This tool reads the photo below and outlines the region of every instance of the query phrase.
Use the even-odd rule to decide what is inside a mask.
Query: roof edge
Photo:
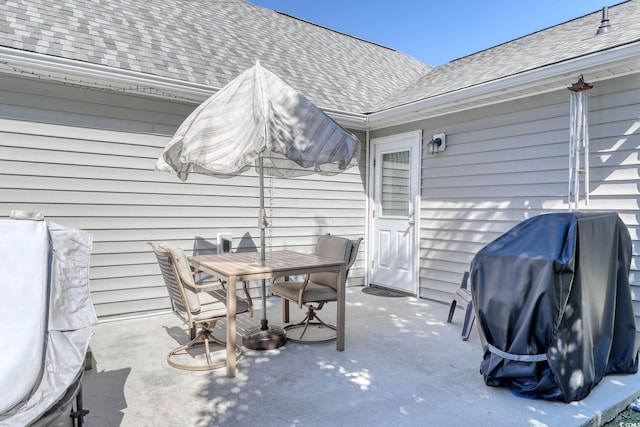
[[[182,99],[188,102],[206,98],[221,88],[128,70],[114,68],[109,66],[64,58],[33,52],[0,46],[0,65],[4,68],[6,73],[33,77],[45,80],[58,81],[66,84],[98,89],[142,94],[164,98]]]
[[[501,96],[500,102],[518,98],[524,88],[556,82],[557,86],[546,90],[551,91],[561,88],[560,80],[567,78],[573,78],[578,74],[605,68],[610,65],[640,58],[640,40],[631,43],[538,68],[461,89],[440,95],[415,101],[405,104],[368,114],[369,124],[369,129],[373,130],[417,120],[428,117],[430,112],[447,107],[452,108],[447,113],[478,107],[478,103],[484,99],[490,104],[489,98],[499,92]],[[607,76],[611,78],[621,76],[618,74]],[[634,72],[640,72],[637,67]],[[510,92],[513,96],[507,97]],[[597,81],[605,80],[601,78]]]
[[[106,90],[143,96],[175,100],[198,105],[222,88],[128,70],[118,69],[108,66],[63,58],[38,53],[0,46],[0,73],[24,76],[74,86],[84,87],[97,90]],[[337,110],[318,106],[321,110],[342,125],[357,130],[362,130],[366,128],[367,119],[365,114]]]

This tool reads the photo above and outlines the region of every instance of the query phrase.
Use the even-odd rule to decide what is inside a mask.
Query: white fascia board
[[[159,98],[172,99],[197,105],[218,91],[221,88],[186,81],[101,65],[4,47],[0,47],[0,73],[5,73],[59,82],[64,84],[81,86],[101,90],[109,90]],[[343,126],[358,130],[365,130],[367,121],[365,114],[353,113],[331,109],[320,108],[328,115]]]
[[[141,94],[167,98],[184,98],[185,100],[202,101],[220,89],[211,86],[194,83],[127,70],[118,69],[102,65],[3,47],[0,47],[0,71],[60,82],[71,85],[85,86],[91,88],[103,89],[134,93],[137,91]]]
[[[338,110],[327,108],[319,108],[324,112],[330,117],[341,125],[350,129],[363,131],[367,129],[368,119],[367,115],[359,113],[355,113]]]
[[[382,111],[369,114],[369,129],[374,130],[398,124],[410,122],[429,117],[429,112],[440,109],[457,105],[462,110],[466,109],[465,104],[473,101],[476,108],[478,100],[485,98],[489,101],[492,96],[499,94],[504,102],[506,93],[513,92],[515,98],[520,98],[523,90],[534,88],[540,85],[555,82],[559,89],[561,84],[567,84],[563,80],[567,78],[576,79],[578,75],[605,69],[625,62],[638,63],[631,67],[637,72],[640,72],[640,43],[634,43],[605,51],[543,67],[500,79],[484,83],[433,97],[420,100]],[[608,78],[616,77],[620,75],[612,75]],[[597,80],[588,80],[592,83]],[[540,92],[549,91],[549,89]]]

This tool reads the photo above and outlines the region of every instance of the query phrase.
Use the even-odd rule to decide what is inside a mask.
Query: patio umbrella
[[[360,149],[360,143],[354,135],[343,128],[301,94],[273,73],[257,64],[242,73],[194,110],[181,125],[157,161],[156,170],[171,172],[184,182],[192,172],[221,177],[241,174],[255,166],[259,176],[260,200],[258,219],[261,260],[265,258],[265,229],[268,225],[264,207],[264,176],[291,177],[317,173],[327,175],[337,174],[356,164]],[[280,345],[263,342],[273,340],[284,342],[284,332],[268,326],[266,315],[266,284],[262,281],[262,299],[263,317],[256,337],[244,339],[245,345],[251,348],[274,348]]]

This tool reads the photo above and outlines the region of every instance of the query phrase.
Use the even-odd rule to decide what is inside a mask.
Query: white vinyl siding
[[[447,150],[437,154],[429,154],[424,144],[422,168],[420,250],[420,293],[422,297],[449,303],[465,271],[476,252],[522,220],[542,213],[567,211],[569,112],[569,90],[561,89],[554,92],[387,129],[373,133],[372,137],[400,133],[422,128],[427,142],[434,133],[447,133]],[[640,245],[638,209],[640,205],[639,166],[638,149],[640,145],[640,78],[636,75],[597,83],[589,93],[589,108],[591,199],[589,206],[581,205],[581,210],[616,211],[627,225],[633,240],[633,253],[631,279],[636,313],[640,314],[640,280],[638,254]]]
[[[155,259],[146,242],[167,240],[184,247],[190,255],[196,247],[215,245],[218,233],[232,233],[234,249],[250,250],[259,245],[259,231],[257,227],[258,179],[252,172],[233,178],[216,178],[192,175],[185,184],[169,174],[154,171],[155,161],[179,124],[195,106],[177,102],[144,99],[123,94],[94,92],[62,86],[38,83],[34,86],[15,84],[20,79],[11,79],[12,86],[1,85],[0,118],[0,217],[8,217],[12,210],[40,211],[51,221],[88,231],[93,235],[94,243],[91,259],[90,284],[94,304],[99,318],[116,317],[165,310],[169,308],[169,301]],[[266,179],[267,212],[272,220],[272,226],[267,232],[267,244],[274,249],[285,248],[309,252],[313,250],[317,236],[326,232],[353,238],[363,236],[365,218],[364,169],[353,168],[346,173],[330,177],[314,176],[290,179]],[[359,259],[350,272],[350,285],[362,283],[364,261]],[[38,91],[38,95],[29,92],[21,94],[17,90]],[[64,99],[68,95],[78,99]]]

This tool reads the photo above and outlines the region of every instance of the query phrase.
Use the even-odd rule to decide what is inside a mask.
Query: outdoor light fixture
[[[597,31],[596,30],[596,35],[606,34],[607,33],[613,30],[609,23],[608,14],[608,7],[604,6],[602,10],[602,16],[601,23]]]
[[[433,154],[437,153],[446,149],[446,135],[443,133],[439,134],[434,134],[431,140],[427,143],[428,147],[428,153]]]
[[[232,233],[217,233],[217,243],[216,248],[218,254],[224,253],[228,253],[232,251]]]

